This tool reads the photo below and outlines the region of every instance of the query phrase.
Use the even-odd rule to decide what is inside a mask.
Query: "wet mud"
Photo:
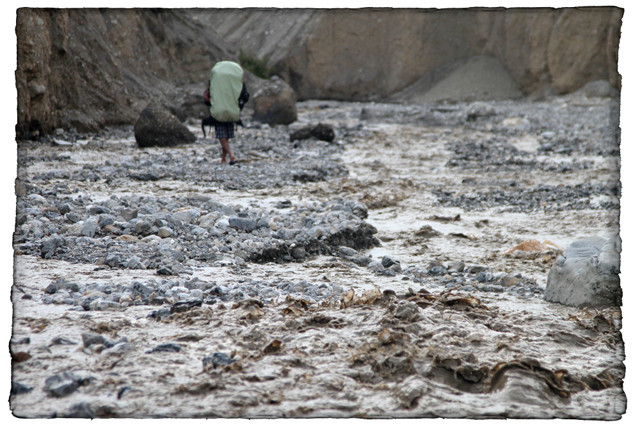
[[[289,128],[248,125],[233,143],[239,166],[219,165],[215,141],[200,139],[192,146],[138,150],[125,129],[121,135],[82,137],[61,134],[55,144],[27,143],[20,146],[13,305],[11,410],[19,417],[157,417],[568,418],[617,420],[626,410],[621,309],[577,309],[543,301],[547,272],[562,249],[577,238],[619,232],[619,148],[616,99],[569,97],[538,103],[513,102],[412,106],[311,101],[299,104],[300,121]],[[290,140],[288,133],[321,122],[333,127],[335,140]]]

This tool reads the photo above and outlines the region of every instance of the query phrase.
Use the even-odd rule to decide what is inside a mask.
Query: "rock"
[[[161,227],[159,228],[158,229],[158,237],[165,239],[168,237],[174,236],[173,235],[173,231],[168,227]]]
[[[574,242],[565,249],[563,255],[559,256],[549,272],[544,296],[545,300],[578,307],[614,307],[622,305],[622,291],[619,278],[620,264],[621,240],[618,235],[607,240],[598,237],[583,239]]]
[[[421,311],[418,305],[412,302],[401,301],[396,305],[389,306],[389,310],[395,318],[411,323],[416,321],[421,318]]]
[[[55,283],[50,283],[45,289],[45,293],[50,294],[56,294],[54,293],[58,292],[59,288],[58,284],[54,282]]]
[[[73,405],[65,412],[65,417],[70,418],[87,418],[92,419],[96,418],[96,412],[92,408],[90,403],[86,402],[81,402]]]
[[[189,224],[194,224],[200,216],[200,212],[195,209],[188,209],[184,210],[181,210],[173,214],[174,217],[184,223]]]
[[[30,387],[18,382],[12,381],[11,384],[10,395],[15,395],[28,393],[32,391],[34,387]]]
[[[252,102],[254,110],[253,117],[254,120],[271,125],[276,125],[280,124],[287,125],[297,120],[296,95],[292,88],[283,80],[274,76],[268,81],[264,82],[257,92],[252,96]]]
[[[332,127],[328,125],[323,123],[319,123],[314,126],[307,126],[302,128],[295,131],[290,134],[290,141],[309,139],[315,139],[329,142],[333,141],[335,137],[335,133]]]
[[[396,272],[400,272],[401,270],[401,266],[399,261],[392,259],[391,258],[387,256],[383,256],[382,260],[381,261],[382,266],[386,269],[390,269]]]
[[[145,265],[142,262],[138,256],[134,255],[128,259],[125,264],[124,267],[128,269],[145,269]]]
[[[51,258],[54,254],[57,248],[64,246],[65,242],[64,238],[56,234],[54,234],[49,238],[43,241],[42,245],[41,254],[42,258],[46,259]]]
[[[173,275],[174,273],[173,269],[169,266],[162,266],[155,272],[159,275]]]
[[[459,261],[455,261],[448,265],[447,268],[450,271],[459,273],[464,271],[465,267],[465,266],[464,262]]]
[[[84,347],[88,347],[92,345],[99,344],[104,346],[108,348],[113,346],[113,343],[111,342],[103,336],[98,334],[88,333],[82,333],[82,339]]]
[[[304,259],[307,255],[307,251],[303,248],[305,247],[297,246],[291,250],[291,256],[295,259],[299,260]]]
[[[153,291],[153,289],[139,282],[134,282],[131,287],[131,291],[132,291],[134,295],[139,295],[143,297],[144,298],[149,298]]]
[[[381,272],[385,269],[381,263],[377,261],[372,261],[367,265],[367,269],[372,272],[377,273]]]
[[[167,344],[162,344],[155,347],[153,349],[146,352],[147,354],[151,353],[160,352],[178,352],[182,351],[182,347],[176,344],[172,343],[165,343]]]
[[[138,210],[136,209],[125,208],[120,211],[119,216],[125,221],[129,221],[137,217],[138,215]]]
[[[228,221],[229,221],[229,226],[233,228],[249,232],[253,231],[257,228],[257,224],[255,220],[250,218],[234,217],[230,217]]]
[[[444,266],[440,265],[434,265],[429,268],[428,273],[429,275],[436,276],[441,276],[446,275],[448,271],[447,270]]]
[[[110,301],[99,299],[89,302],[89,310],[94,311],[118,310],[122,308],[122,305],[114,301]]]
[[[150,231],[152,227],[152,226],[149,222],[145,221],[138,221],[135,225],[135,233],[141,235],[147,235]]]
[[[481,271],[476,275],[475,279],[480,283],[489,282],[493,281],[494,277],[492,273],[488,271]]]
[[[205,356],[202,361],[203,367],[203,371],[207,371],[212,368],[215,369],[219,367],[224,367],[236,361],[225,353],[217,352],[210,356]]]
[[[67,371],[48,377],[45,381],[44,391],[52,397],[63,397],[73,393],[81,386],[86,384],[92,380],[92,377],[84,377],[74,372]]]
[[[613,96],[616,92],[608,81],[604,80],[596,80],[588,83],[581,88],[578,92],[582,93],[588,97],[609,97]]]
[[[185,312],[191,309],[202,306],[202,300],[194,300],[190,301],[180,301],[173,304],[170,310],[171,313],[180,313]]]
[[[134,126],[134,135],[138,146],[142,148],[156,146],[174,146],[182,144],[192,143],[196,140],[196,136],[172,114],[168,110],[161,106],[156,104],[149,104],[142,112]]]

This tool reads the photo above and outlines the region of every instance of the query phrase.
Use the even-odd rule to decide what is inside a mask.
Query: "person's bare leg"
[[[220,162],[225,163],[227,153],[229,156],[229,161],[232,162],[236,159],[235,158],[232,153],[230,147],[229,142],[227,138],[220,138],[220,142],[222,147],[222,158]]]

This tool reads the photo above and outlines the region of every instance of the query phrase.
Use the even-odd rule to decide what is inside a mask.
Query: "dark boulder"
[[[313,126],[307,126],[303,128],[299,129],[295,131],[290,134],[290,141],[309,139],[315,139],[329,142],[333,141],[335,137],[335,133],[332,127],[326,124],[320,123]]]
[[[277,77],[272,77],[270,80],[261,82],[261,86],[253,96],[251,104],[254,110],[253,117],[254,120],[271,125],[276,125],[280,124],[287,125],[297,120],[296,95],[292,88],[284,81]]]
[[[142,112],[134,127],[134,133],[136,141],[139,147],[164,146],[174,146],[182,144],[191,143],[196,140],[196,136],[191,132],[180,122],[178,118],[165,108],[157,105],[148,105]]]

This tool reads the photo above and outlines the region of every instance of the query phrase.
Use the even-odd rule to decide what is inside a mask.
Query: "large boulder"
[[[164,146],[172,146],[194,142],[197,137],[181,123],[178,118],[162,106],[150,104],[142,112],[134,127],[134,133],[136,141],[139,147]]]
[[[254,112],[253,117],[254,120],[272,125],[282,124],[287,125],[297,120],[296,94],[290,86],[284,81],[278,77],[274,76],[270,80],[262,82],[260,88],[252,95],[253,99],[252,103]]]
[[[549,272],[547,285],[544,296],[545,300],[571,306],[582,307],[597,307],[620,306],[622,302],[622,291],[619,278],[620,264],[621,240],[618,235],[607,240],[599,237],[582,239],[572,243],[556,261]]]

